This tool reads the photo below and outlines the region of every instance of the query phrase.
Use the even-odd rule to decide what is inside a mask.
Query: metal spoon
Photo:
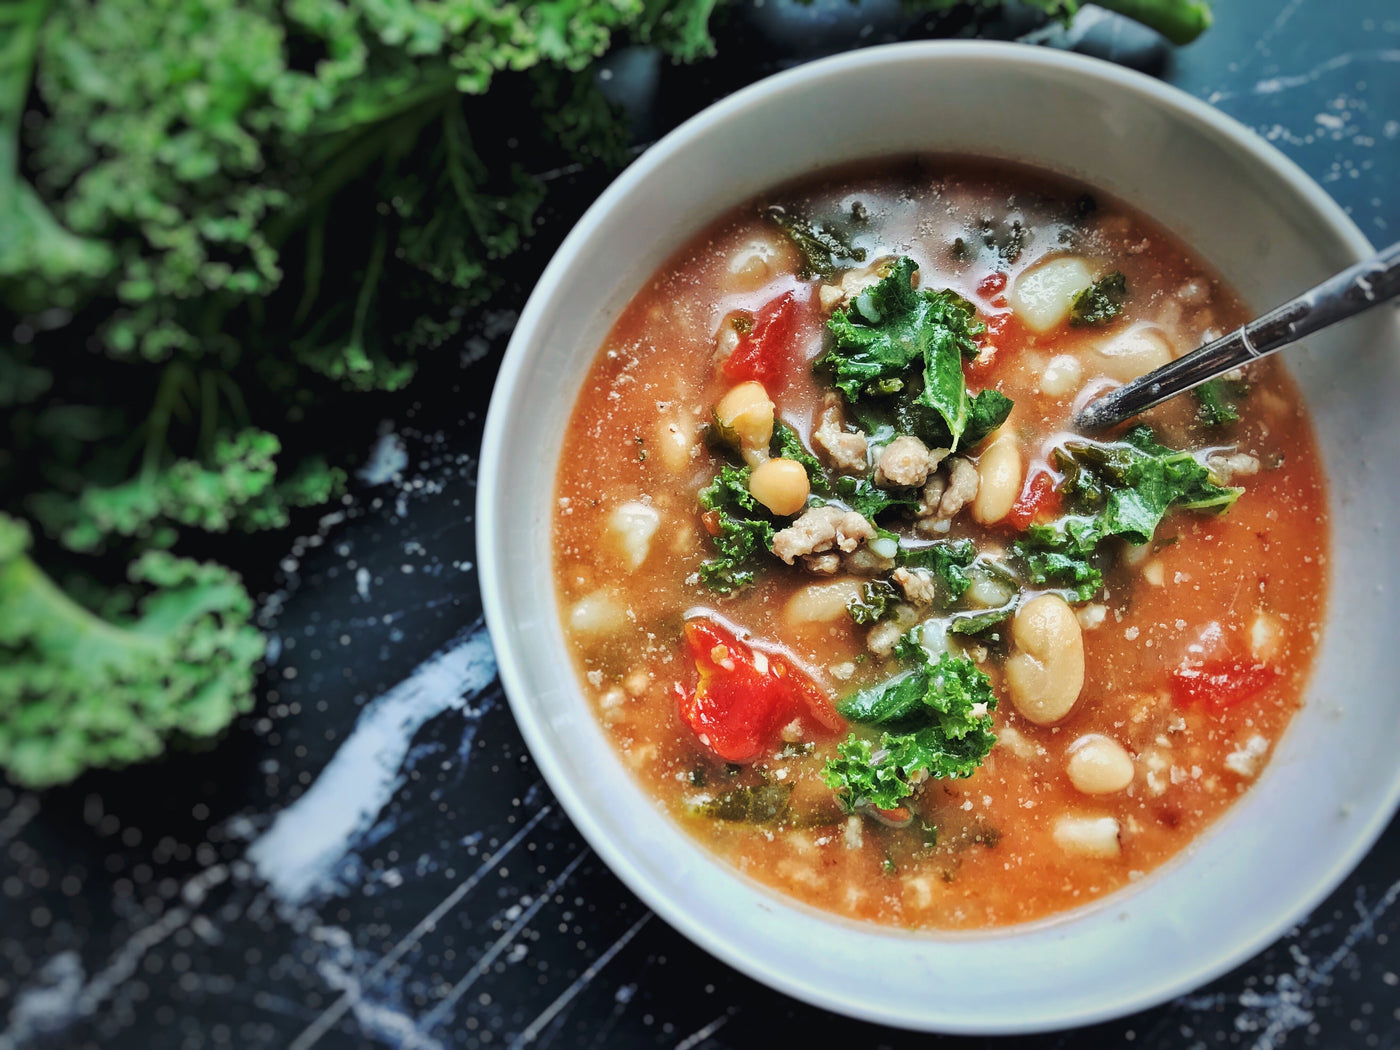
[[[1400,295],[1400,241],[1369,259],[1356,264],[1236,330],[1134,380],[1089,403],[1075,415],[1074,426],[1087,431],[1105,429],[1244,364],[1266,356],[1306,336]]]

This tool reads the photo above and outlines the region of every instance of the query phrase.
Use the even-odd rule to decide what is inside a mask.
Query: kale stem
[[[1193,41],[1211,26],[1212,18],[1210,6],[1205,0],[1095,0],[1101,7],[1137,21],[1159,32],[1175,45],[1184,45]]]
[[[377,225],[370,257],[366,265],[365,277],[357,297],[349,343],[353,345],[363,345],[363,334],[368,314],[381,274],[387,250],[387,233],[385,221],[381,220]]]
[[[149,479],[158,471],[167,440],[175,402],[181,385],[186,381],[188,370],[183,361],[175,360],[167,364],[162,374],[148,419],[146,430],[147,434],[142,460],[141,474]]]
[[[113,649],[158,651],[162,643],[159,639],[119,627],[96,615],[74,600],[26,555],[21,554],[0,565],[0,600],[12,622],[27,624],[34,628],[33,637],[47,640],[49,655],[77,657],[92,652],[91,643],[98,640]]]
[[[33,75],[41,27],[49,11],[51,0],[28,0],[28,3],[0,4],[0,40],[8,39],[0,48],[0,185],[18,177],[18,142],[21,120]]]

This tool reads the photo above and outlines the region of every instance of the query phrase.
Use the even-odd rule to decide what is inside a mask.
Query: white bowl
[[[592,206],[555,255],[521,316],[498,377],[486,429],[479,477],[478,538],[483,601],[503,680],[519,725],[548,782],[583,835],[624,882],[674,927],[729,964],[786,993],[844,1014],[911,1028],[964,1033],[1030,1032],[1102,1020],[1149,1006],[1199,985],[1263,948],[1332,891],[1376,839],[1400,799],[1400,605],[1397,601],[1400,437],[1400,331],[1392,310],[1378,310],[1287,354],[1313,415],[1329,480],[1332,595],[1306,706],[1296,715],[1259,782],[1184,854],[1127,890],[1047,921],[971,934],[908,933],[822,914],[756,884],[715,859],[672,822],[624,768],[587,705],[567,659],[551,575],[551,502],[563,430],[594,354],[624,305],[669,254],[723,211],[775,184],[840,162],[894,153],[945,151],[1015,159],[1076,177],[1128,201],[1190,242],[1255,309],[1269,308],[1372,250],[1340,208],[1288,160],[1245,128],[1179,91],[1110,64],[1054,51],[1005,44],[950,42],[878,47],[803,66],[750,87],[699,114],[646,152]]]

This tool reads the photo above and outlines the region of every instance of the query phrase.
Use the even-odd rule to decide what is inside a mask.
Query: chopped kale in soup
[[[777,190],[726,215],[679,251],[630,302],[600,350],[567,429],[553,526],[556,575],[566,638],[601,723],[638,779],[698,839],[749,876],[832,912],[913,928],[977,927],[1026,921],[1084,903],[1139,878],[1190,843],[1258,778],[1299,702],[1320,627],[1326,578],[1325,498],[1310,423],[1282,366],[1266,360],[1105,436],[1073,433],[1071,416],[1090,397],[1184,353],[1244,320],[1241,303],[1186,247],[1134,210],[1048,175],[989,163],[927,156],[848,170]]]

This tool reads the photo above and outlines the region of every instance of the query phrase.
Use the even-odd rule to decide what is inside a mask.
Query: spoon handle
[[[1115,425],[1167,399],[1258,358],[1262,358],[1298,340],[1400,295],[1400,241],[1366,260],[1352,266],[1236,330],[1130,382],[1083,407],[1073,420],[1082,430],[1099,430]]]

